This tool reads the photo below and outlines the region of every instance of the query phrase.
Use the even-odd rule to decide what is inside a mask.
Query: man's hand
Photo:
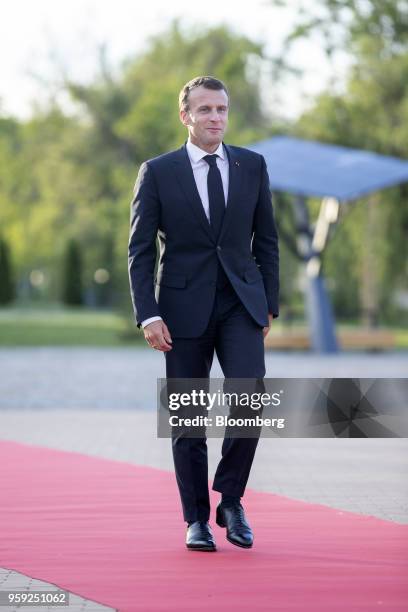
[[[273,315],[272,314],[268,314],[269,325],[268,326],[263,328],[263,337],[265,338],[267,335],[270,329],[271,324],[273,319]]]
[[[162,320],[152,322],[144,327],[144,335],[147,342],[152,348],[165,352],[166,352],[172,349],[171,345],[172,341],[169,331],[166,325]]]

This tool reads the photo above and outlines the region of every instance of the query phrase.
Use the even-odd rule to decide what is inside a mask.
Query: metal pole
[[[306,289],[305,294],[307,315],[309,323],[309,327],[312,350],[319,353],[334,353],[338,351],[338,345],[335,332],[335,323],[329,298],[321,271],[321,259],[320,254],[326,243],[328,232],[328,225],[334,221],[332,202],[326,199],[322,201],[322,206],[314,235],[312,235],[306,199],[300,195],[295,202],[295,213],[297,225],[297,240],[299,250],[307,262],[306,267]],[[328,209],[332,217],[326,213]]]

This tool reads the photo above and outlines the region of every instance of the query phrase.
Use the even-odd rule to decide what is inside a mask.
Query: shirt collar
[[[189,136],[186,145],[187,150],[190,160],[194,163],[199,162],[204,156],[208,155],[208,153],[196,145],[192,143]],[[223,143],[221,142],[217,149],[213,154],[217,154],[221,159],[225,160],[225,152],[223,147]]]

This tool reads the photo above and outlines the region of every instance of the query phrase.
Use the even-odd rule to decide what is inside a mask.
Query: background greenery
[[[214,74],[228,83],[231,96],[230,124],[227,141],[240,146],[281,133],[370,150],[403,158],[408,158],[408,15],[404,4],[394,0],[319,0],[317,16],[304,7],[280,57],[268,57],[262,46],[224,27],[186,32],[175,21],[168,31],[152,40],[142,55],[130,58],[113,75],[107,68],[102,54],[99,77],[86,86],[65,80],[64,87],[74,104],[75,111],[68,114],[54,102],[38,110],[27,122],[0,114],[0,302],[5,309],[0,320],[1,343],[21,343],[23,320],[18,314],[34,306],[35,315],[24,329],[26,343],[56,339],[55,325],[64,327],[81,344],[81,325],[89,323],[91,343],[120,342],[133,327],[127,275],[127,246],[129,227],[129,206],[139,165],[146,159],[181,145],[187,136],[178,118],[177,97],[181,86],[195,74]],[[395,300],[397,293],[407,293],[408,251],[408,184],[379,192],[346,208],[324,258],[324,270],[338,320],[356,323],[360,321],[400,326],[408,322],[407,311]],[[288,74],[295,74],[298,67],[287,64],[288,52],[297,40],[317,34],[329,59],[339,52],[347,52],[353,60],[346,82],[338,85],[335,72],[326,92],[316,97],[298,120],[286,123],[265,104],[269,91]],[[300,263],[282,240],[281,244],[282,322],[304,318]],[[280,227],[290,226],[289,196],[275,194],[275,212]],[[73,328],[75,308],[57,316],[59,304],[67,303],[86,310],[75,334]],[[40,318],[37,310],[52,305],[54,315]],[[318,213],[318,201],[310,201],[312,218]],[[100,318],[95,317],[95,307],[108,309]],[[11,315],[12,306],[17,305],[17,316]],[[286,2],[274,0],[275,9]]]

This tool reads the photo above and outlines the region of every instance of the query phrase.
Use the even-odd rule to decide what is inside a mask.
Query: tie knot
[[[217,154],[211,154],[203,157],[203,159],[207,162],[210,167],[212,167],[216,166],[216,160],[218,156]]]

